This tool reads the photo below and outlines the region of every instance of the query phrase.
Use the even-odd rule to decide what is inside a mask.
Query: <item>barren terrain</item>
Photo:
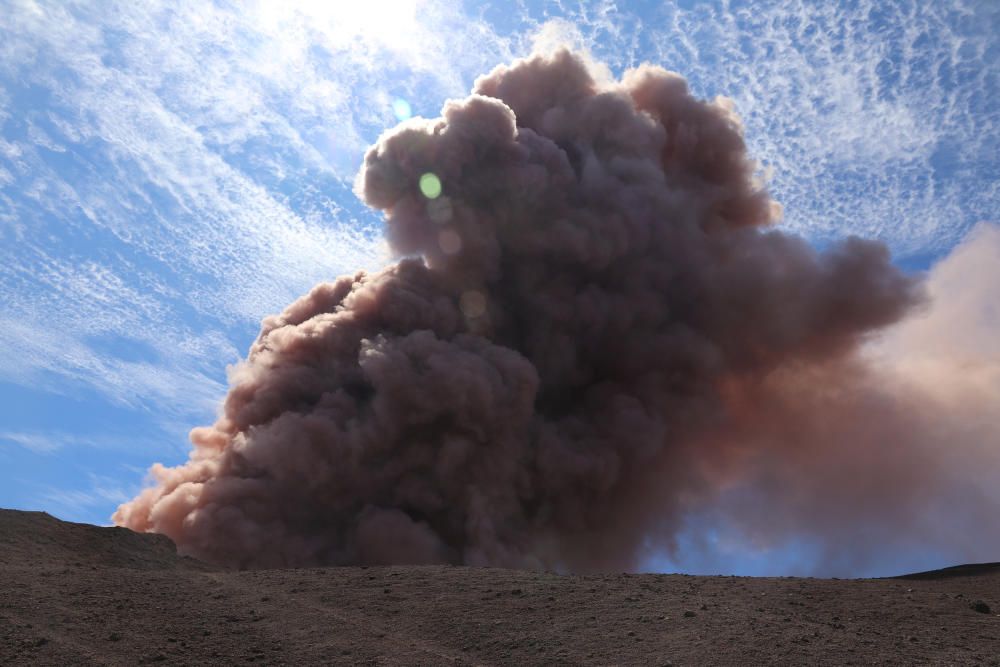
[[[967,566],[895,579],[845,580],[613,574],[594,576],[565,576],[550,573],[452,567],[394,567],[224,571],[175,555],[172,543],[164,537],[62,522],[42,513],[0,510],[0,664],[245,664],[492,665],[909,664],[1000,665],[1000,564]]]

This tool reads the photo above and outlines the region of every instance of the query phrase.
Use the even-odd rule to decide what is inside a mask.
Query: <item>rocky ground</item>
[[[563,576],[549,573],[450,567],[401,567],[226,571],[177,557],[168,539],[119,529],[64,523],[45,514],[0,510],[0,665],[270,664],[417,665],[640,665],[871,664],[1000,665],[1000,564],[961,567],[895,579],[846,580],[613,574],[596,576]]]

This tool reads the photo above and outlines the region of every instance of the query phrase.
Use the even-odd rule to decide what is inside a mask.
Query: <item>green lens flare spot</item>
[[[439,178],[433,173],[428,172],[423,174],[419,180],[419,188],[423,195],[429,199],[436,199],[442,193],[442,186]]]
[[[412,114],[411,106],[405,99],[398,98],[393,101],[392,105],[394,113],[399,121],[401,122],[411,118]]]

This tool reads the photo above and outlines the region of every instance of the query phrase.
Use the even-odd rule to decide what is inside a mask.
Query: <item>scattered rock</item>
[[[982,600],[977,600],[971,603],[970,603],[969,607],[975,611],[980,613],[989,614],[991,610],[988,604]]]

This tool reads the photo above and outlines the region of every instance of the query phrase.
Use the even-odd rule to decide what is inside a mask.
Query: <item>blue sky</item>
[[[465,96],[476,77],[504,61],[562,42],[590,51],[616,73],[647,60],[681,72],[701,97],[731,96],[745,124],[747,141],[785,212],[784,227],[820,245],[852,233],[883,239],[907,270],[922,270],[949,251],[978,221],[996,221],[1000,194],[1000,41],[1000,4],[956,1],[754,2],[456,2],[432,0],[367,0],[363,2],[53,2],[0,0],[0,328],[0,507],[46,510],[65,519],[105,524],[117,504],[136,494],[152,461],[176,464],[186,459],[188,429],[212,422],[226,387],[226,368],[246,352],[263,316],[277,311],[315,283],[358,268],[378,268],[388,262],[376,215],[360,206],[351,189],[364,149],[398,120],[392,102],[405,99],[415,115],[436,116],[445,98]],[[678,563],[690,571],[786,572],[810,552],[802,543],[754,553],[716,541],[711,532]],[[935,554],[917,554],[913,564],[933,563]]]

